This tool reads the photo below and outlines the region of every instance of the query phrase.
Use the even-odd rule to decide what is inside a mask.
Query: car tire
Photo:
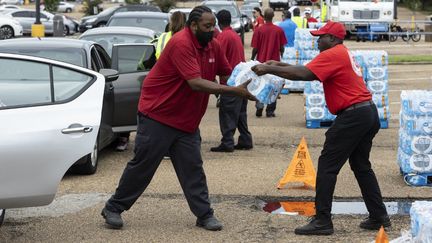
[[[70,35],[70,30],[68,26],[64,26],[64,35],[66,36]]]
[[[5,216],[5,213],[6,209],[0,209],[0,226],[3,224]]]
[[[67,13],[71,13],[72,11],[72,9],[70,8],[68,8],[64,11]]]
[[[9,39],[14,37],[14,31],[12,27],[6,25],[1,27],[0,28],[0,39]]]
[[[98,136],[95,143],[92,153],[91,153],[80,159],[79,163],[76,164],[71,167],[69,171],[72,173],[77,174],[88,175],[95,174],[97,170],[99,155],[99,136]]]

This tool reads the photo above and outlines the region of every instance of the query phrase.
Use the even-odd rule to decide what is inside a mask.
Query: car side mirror
[[[100,69],[99,72],[101,74],[105,77],[105,81],[108,82],[112,82],[118,79],[119,75],[119,72],[117,70],[111,69]]]

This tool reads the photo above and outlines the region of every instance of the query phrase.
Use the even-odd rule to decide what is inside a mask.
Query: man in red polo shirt
[[[254,60],[256,57],[256,61],[263,62],[271,60],[279,61],[284,52],[284,46],[287,42],[284,32],[280,27],[273,24],[272,21],[274,16],[274,12],[272,8],[268,8],[264,10],[264,16],[265,24],[259,28],[255,30],[252,37],[251,46],[253,47],[251,60]],[[275,117],[276,101],[274,103],[267,105],[266,110],[266,117]],[[256,101],[256,116],[261,118],[264,107],[264,104]]]
[[[387,227],[391,225],[381,194],[377,179],[372,169],[369,159],[373,139],[381,127],[376,107],[371,100],[371,94],[367,89],[360,69],[350,52],[342,43],[346,33],[344,25],[330,21],[319,30],[311,31],[312,35],[319,36],[318,43],[320,54],[305,66],[293,66],[283,63],[273,61],[255,66],[251,68],[259,75],[270,73],[292,80],[318,80],[322,82],[327,105],[331,113],[337,115],[333,124],[326,133],[326,138],[323,149],[319,158],[316,186],[316,196],[315,200],[316,214],[309,224],[295,229],[295,234],[310,235],[328,235],[334,232],[331,217],[332,200],[336,183],[337,175],[347,159],[359,185],[364,201],[369,212],[369,218],[360,223],[360,227],[366,229],[377,230],[382,226]]]
[[[124,225],[120,214],[125,210],[129,210],[149,184],[164,155],[168,152],[190,208],[197,218],[196,225],[209,230],[222,230],[222,225],[213,215],[213,210],[210,205],[206,181],[200,149],[201,139],[198,126],[206,110],[210,93],[215,94],[230,94],[256,100],[247,90],[247,83],[237,87],[231,87],[213,82],[218,74],[224,81],[231,72],[230,66],[218,42],[213,40],[213,32],[215,25],[215,19],[210,8],[203,6],[198,6],[191,11],[186,28],[173,36],[166,46],[159,59],[144,81],[142,87],[138,110],[138,127],[135,141],[134,158],[127,164],[114,195],[107,201],[102,213],[108,227],[119,229]]]
[[[248,129],[247,120],[247,106],[248,100],[241,97],[229,95],[220,95],[219,118],[220,128],[222,135],[221,143],[219,146],[209,149],[213,152],[231,152],[235,149],[249,150],[253,147],[252,142],[252,136]],[[230,26],[231,22],[231,13],[227,10],[221,10],[216,15],[219,26],[222,31],[217,37],[222,49],[225,54],[232,69],[238,64],[245,61],[244,50],[241,39],[237,34]],[[236,146],[234,143],[234,135],[237,128],[240,134]]]

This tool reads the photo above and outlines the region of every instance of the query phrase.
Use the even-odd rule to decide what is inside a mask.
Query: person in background
[[[298,28],[308,28],[307,21],[305,18],[300,16],[300,9],[298,8],[294,8],[293,11],[293,17],[290,19],[296,24]]]
[[[255,30],[252,37],[251,45],[252,49],[252,54],[251,59],[256,60],[263,63],[269,60],[281,61],[280,60],[284,52],[284,47],[287,42],[284,32],[280,27],[273,24],[272,22],[274,15],[274,11],[270,8],[266,8],[264,14],[265,24],[261,27]],[[267,105],[266,110],[266,117],[275,117],[276,101],[274,103]],[[256,116],[261,118],[264,107],[264,104],[256,101]]]
[[[339,23],[330,21],[320,29],[310,32],[315,36],[319,36],[318,43],[320,54],[305,66],[296,66],[274,61],[252,67],[253,71],[259,75],[271,74],[292,80],[304,80],[308,81],[319,80],[323,85],[325,98],[329,111],[337,116],[332,125],[325,134],[325,140],[323,149],[319,158],[316,182],[316,193],[315,200],[316,214],[307,225],[295,229],[295,234],[306,235],[329,235],[334,233],[331,216],[332,202],[338,173],[348,159],[349,164],[359,185],[367,209],[370,216],[359,224],[362,229],[377,230],[382,226],[387,227],[392,226],[387,211],[383,201],[379,185],[369,158],[373,140],[380,128],[379,116],[375,105],[362,77],[362,71],[343,42],[346,32],[344,26]]]
[[[313,17],[312,17],[311,13],[312,15],[312,9],[308,7],[306,7],[304,11],[304,14],[308,24],[308,26],[310,26],[309,23],[315,23],[319,22]]]
[[[252,136],[248,129],[247,120],[247,106],[248,100],[237,96],[220,94],[219,117],[219,122],[222,135],[221,143],[219,146],[209,149],[213,152],[231,152],[235,149],[247,150],[252,149],[253,145],[252,140]],[[244,49],[240,38],[236,32],[230,27],[231,23],[231,15],[229,11],[225,10],[221,10],[216,15],[221,32],[217,38],[232,70],[237,64],[245,61]],[[237,128],[240,134],[238,142],[235,146],[234,135]]]
[[[291,19],[291,14],[289,11],[285,10],[283,12],[283,22],[279,23],[279,28],[280,26],[283,30],[285,34],[286,40],[287,38],[287,44],[284,46],[287,47],[294,47],[295,33],[296,28],[297,30],[297,26]]]
[[[138,108],[138,127],[135,142],[134,157],[126,165],[115,192],[107,202],[101,213],[108,228],[119,229],[123,227],[122,212],[131,208],[150,183],[165,154],[169,152],[171,160],[189,206],[192,212],[196,217],[196,226],[212,231],[221,230],[222,225],[216,218],[210,204],[208,189],[201,154],[201,138],[199,125],[207,109],[209,94],[230,94],[253,100],[257,100],[247,89],[248,82],[236,87],[221,85],[214,82],[217,74],[223,80],[227,80],[232,71],[219,42],[213,39],[213,33],[216,21],[211,9],[205,6],[197,6],[191,12],[185,28],[173,36],[166,46],[159,59],[151,70],[143,83]],[[164,219],[167,223],[171,223],[172,219]]]
[[[264,20],[261,9],[258,7],[254,7],[253,14],[253,15],[255,18],[254,22],[253,23],[253,29],[254,31],[259,27],[263,25],[264,25]]]
[[[181,30],[185,27],[186,19],[186,14],[180,11],[176,11],[171,15],[169,25],[169,31],[167,32],[162,33],[159,37],[156,46],[156,57],[158,60],[164,48],[173,35]]]

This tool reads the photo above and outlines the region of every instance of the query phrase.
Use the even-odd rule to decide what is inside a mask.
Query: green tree
[[[99,7],[102,2],[102,0],[84,0],[83,5],[82,12],[84,12],[85,16],[97,14],[94,10],[95,10],[95,6],[97,8],[98,12],[102,10]]]
[[[56,12],[59,4],[60,0],[45,0],[44,3],[45,8],[44,10],[48,12]]]
[[[159,7],[163,12],[167,12],[171,9],[176,7],[177,0],[152,0],[151,2],[155,5]]]
[[[126,4],[140,4],[141,2],[141,0],[126,0],[126,2],[125,0]]]

